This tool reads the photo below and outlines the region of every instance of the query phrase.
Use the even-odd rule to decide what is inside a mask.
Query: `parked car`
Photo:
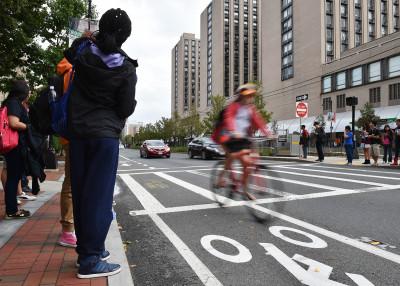
[[[147,140],[145,141],[144,141],[140,148],[140,157],[142,158],[159,157],[163,157],[170,158],[171,153],[170,150],[169,146],[165,144],[162,140]]]
[[[188,154],[189,158],[193,158],[196,156],[200,156],[203,160],[207,159],[211,159],[215,157],[221,157],[225,156],[225,153],[221,146],[213,141],[211,138],[207,137],[201,137],[195,139],[189,143],[188,148]]]

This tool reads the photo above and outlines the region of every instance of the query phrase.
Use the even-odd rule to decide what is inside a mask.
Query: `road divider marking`
[[[148,210],[157,212],[160,211],[165,210],[165,207],[153,196],[141,185],[129,175],[120,175],[120,177],[125,184],[127,185],[130,190],[136,197],[145,209]]]
[[[155,224],[169,240],[193,270],[205,286],[223,286],[223,285],[206,266],[175,233],[157,214],[150,214],[149,216]],[[153,211],[158,210],[162,211],[165,207],[141,185],[129,175],[120,175],[121,178],[131,191],[134,194],[145,209]]]
[[[285,215],[255,204],[247,206],[285,221],[299,226],[337,241],[348,245],[391,261],[400,264],[400,255],[395,254],[375,247],[337,233],[325,229],[295,218]],[[190,191],[209,199],[214,199],[214,194],[210,191],[163,173],[159,172],[155,174],[161,177],[185,188]],[[379,188],[370,188],[376,191],[381,189],[385,190],[389,187],[381,187]],[[340,189],[344,192],[351,192],[352,190]],[[228,202],[233,200],[225,198]],[[400,186],[390,186],[399,188]],[[146,200],[146,196],[141,198]],[[157,215],[153,213],[149,216]],[[363,192],[360,190],[356,191],[357,192]]]
[[[396,169],[396,167],[393,171],[395,172],[383,171],[379,170],[379,171],[375,169],[375,170],[362,169],[353,165],[353,167],[349,168],[338,167],[328,166],[318,164],[318,168],[327,169],[348,170],[346,171],[359,172],[371,173],[388,174],[397,175],[399,169]],[[305,166],[303,167],[310,166],[315,167],[315,165],[313,164],[300,164],[297,166]],[[357,174],[359,173],[355,173],[353,174]]]
[[[355,176],[361,177],[376,178],[383,179],[396,180],[400,180],[400,179],[397,175],[397,177],[390,177],[382,176],[367,174],[358,174],[342,172],[328,171],[324,170],[310,169],[306,168],[302,168],[287,166],[277,166],[277,168],[288,169],[304,171],[316,172],[321,173],[336,174],[340,175]],[[365,182],[368,184],[370,184],[370,182]],[[348,181],[347,179],[344,180]]]
[[[172,168],[168,167],[169,168],[165,167],[157,168],[152,167],[152,169],[157,170],[163,171],[164,170],[171,170],[171,171],[176,172],[177,169],[182,169],[199,168],[209,168],[209,166],[200,165],[202,166],[195,166],[177,167],[173,168],[173,171]],[[124,172],[140,171],[142,170],[144,171],[149,169],[131,169],[129,170],[118,170],[119,173]],[[134,172],[133,175],[135,174]],[[130,175],[132,175],[131,173]]]

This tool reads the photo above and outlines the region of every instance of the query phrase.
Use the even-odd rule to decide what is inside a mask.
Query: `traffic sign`
[[[296,102],[299,102],[308,100],[308,94],[303,94],[305,95],[296,96]]]
[[[297,102],[296,105],[296,117],[299,118],[307,118],[309,112],[308,103],[301,102]]]

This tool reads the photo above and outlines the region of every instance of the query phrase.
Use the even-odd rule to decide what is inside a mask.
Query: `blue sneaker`
[[[100,260],[103,261],[105,261],[109,259],[111,256],[110,252],[106,250],[101,254]],[[80,266],[80,264],[79,259],[78,259],[75,265],[78,269]]]
[[[101,277],[111,276],[117,274],[121,271],[121,266],[118,264],[114,264],[108,263],[104,261],[99,261],[95,266],[89,267],[85,269],[81,269],[81,268],[78,270],[77,277],[81,279],[87,279]]]

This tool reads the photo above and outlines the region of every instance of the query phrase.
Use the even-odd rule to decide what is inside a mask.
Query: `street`
[[[190,159],[184,154],[172,154],[171,159],[140,159],[138,151],[121,149],[115,199],[115,209],[135,285],[271,285],[275,286],[304,285],[320,286],[329,285],[400,285],[400,230],[398,226],[400,194],[400,178],[397,170],[316,164],[306,162],[262,161],[271,168],[265,174],[270,176],[271,188],[275,191],[271,199],[275,206],[274,211],[268,209],[270,203],[260,205],[261,210],[272,215],[267,224],[256,223],[244,206],[220,208],[214,202],[210,191],[209,174],[215,161],[211,160]]]

